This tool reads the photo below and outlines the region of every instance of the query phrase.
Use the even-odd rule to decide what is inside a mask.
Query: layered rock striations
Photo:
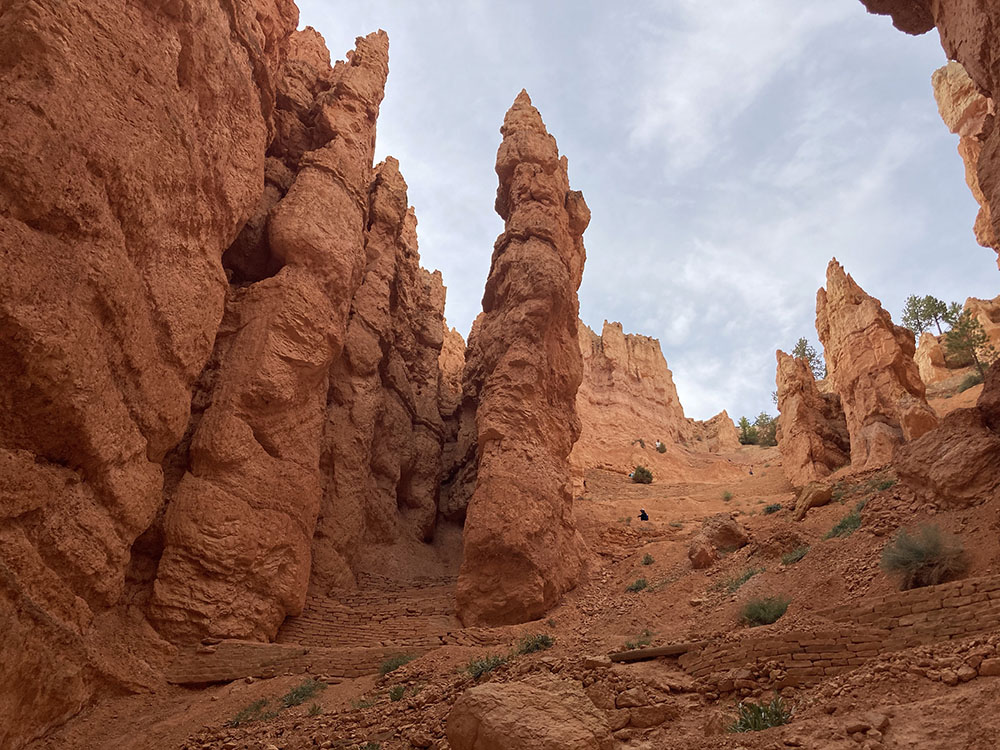
[[[739,450],[738,430],[724,411],[704,423],[685,417],[670,371],[657,339],[636,334],[625,334],[620,323],[605,322],[600,336],[581,322],[578,328],[579,343],[583,360],[583,376],[576,403],[581,422],[581,434],[570,455],[575,474],[581,476],[586,469],[594,468],[627,471],[635,465],[636,444],[640,438],[652,448],[660,439],[672,454],[677,454],[677,446],[711,452]]]
[[[870,12],[891,16],[895,26],[906,33],[923,34],[936,26],[947,58],[956,62],[935,73],[933,83],[942,115],[951,130],[960,135],[959,151],[966,166],[968,184],[982,208],[976,221],[975,232],[978,242],[1000,252],[1000,159],[1000,133],[994,113],[996,100],[1000,94],[1000,5],[989,0],[861,0]]]
[[[840,399],[835,393],[822,393],[817,387],[811,368],[806,360],[793,357],[779,350],[776,354],[777,362],[776,378],[780,429],[782,438],[779,444],[784,472],[791,484],[799,488],[821,479],[850,462],[850,439]]]
[[[591,216],[581,193],[570,190],[565,161],[526,92],[522,91],[505,117],[496,168],[499,179],[496,209],[505,222],[505,231],[497,238],[483,300],[483,312],[469,337],[464,375],[464,397],[474,397],[477,453],[476,485],[468,507],[464,531],[464,556],[457,589],[458,613],[465,624],[498,624],[520,622],[539,617],[575,585],[583,565],[583,545],[573,519],[569,455],[580,429],[575,402],[582,375],[582,360],[577,339],[578,291],[585,259],[582,236]]]
[[[851,464],[857,470],[881,467],[891,461],[897,447],[904,442],[915,439],[936,426],[938,418],[926,402],[924,386],[913,360],[915,346],[912,332],[893,323],[879,301],[865,293],[834,258],[827,268],[827,286],[818,290],[816,327],[825,352],[830,380],[841,401],[850,438]]]

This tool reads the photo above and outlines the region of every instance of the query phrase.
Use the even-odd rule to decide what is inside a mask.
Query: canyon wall
[[[524,90],[505,116],[496,167],[499,180],[496,208],[506,227],[496,241],[483,301],[483,312],[469,336],[464,375],[464,396],[476,401],[475,424],[478,462],[475,487],[467,511],[463,537],[464,555],[457,588],[458,615],[466,625],[515,623],[535,619],[559,601],[562,593],[575,585],[583,564],[583,543],[573,520],[569,454],[581,430],[575,404],[583,370],[577,335],[578,309],[577,293],[586,259],[582,236],[591,216],[581,193],[570,190],[566,162]]]
[[[880,467],[890,463],[898,445],[919,437],[937,425],[937,417],[925,400],[925,388],[913,359],[915,348],[913,332],[894,324],[877,299],[867,295],[834,258],[827,267],[827,286],[818,290],[816,327],[825,351],[830,381],[842,404],[850,440],[852,468],[859,470]]]
[[[909,34],[923,34],[936,26],[947,58],[961,65],[949,65],[934,75],[934,88],[942,115],[950,128],[961,136],[959,150],[967,169],[967,181],[982,209],[975,223],[975,233],[979,243],[1000,253],[1000,147],[1000,129],[996,123],[994,103],[1000,93],[1000,6],[992,0],[860,0],[870,12],[891,16],[895,27]]]
[[[777,360],[776,380],[781,438],[779,444],[784,472],[790,483],[797,487],[822,479],[850,461],[850,440],[840,397],[834,393],[823,393],[818,389],[811,367],[805,359],[795,358],[779,350],[776,354]]]

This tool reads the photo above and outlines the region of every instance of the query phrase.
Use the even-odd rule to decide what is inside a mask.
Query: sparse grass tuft
[[[683,522],[675,521],[669,523],[669,525],[673,528],[683,528]]]
[[[623,650],[633,650],[642,648],[651,644],[652,640],[651,632],[646,628],[642,633],[633,640],[627,641],[623,646]]]
[[[508,657],[501,655],[490,655],[470,660],[466,667],[466,672],[477,680],[483,676],[505,664],[508,661]]]
[[[766,505],[762,512],[765,514],[772,514],[781,510],[783,506],[779,503]]]
[[[281,704],[283,708],[288,708],[302,704],[308,699],[313,697],[319,692],[323,690],[328,686],[324,683],[310,678],[288,691],[281,699]]]
[[[792,710],[786,706],[780,696],[775,695],[774,699],[768,703],[758,704],[748,701],[740,701],[736,706],[737,717],[734,723],[729,727],[729,731],[735,733],[753,731],[759,731],[789,723],[792,717]]]
[[[246,724],[258,721],[267,720],[276,717],[281,709],[270,711],[266,710],[269,703],[268,699],[260,699],[246,706],[242,709],[231,719],[223,725],[227,727],[234,728]]]
[[[641,564],[646,566],[650,565],[654,563],[654,559],[651,554],[648,553],[644,555],[641,561]]]
[[[854,509],[838,522],[824,537],[826,539],[837,537],[849,536],[861,526],[861,511],[865,506],[867,500],[860,500]]]
[[[759,573],[763,573],[765,569],[761,569],[749,568],[740,575],[720,582],[713,587],[717,590],[725,590],[729,593],[733,593],[751,578]]]
[[[983,377],[977,372],[966,376],[957,387],[957,392],[961,393],[983,382]]]
[[[545,650],[553,646],[555,639],[551,636],[547,634],[536,634],[526,636],[520,640],[517,650],[517,654],[527,654]]]
[[[930,585],[935,585],[963,571],[965,567],[963,546],[956,537],[944,533],[935,525],[922,525],[912,534],[901,528],[891,543],[885,547],[882,553],[881,564],[886,573],[900,575],[900,587],[905,590]]]
[[[350,702],[353,709],[364,709],[371,708],[374,704],[373,700],[365,699]]]
[[[318,703],[314,703],[310,705],[308,712],[307,712],[309,716],[316,716],[322,714],[322,708]]]
[[[801,546],[781,556],[782,563],[786,565],[791,565],[803,559],[810,549],[809,546]]]
[[[626,591],[631,592],[638,592],[646,588],[648,584],[647,580],[644,578],[637,578],[634,582],[630,584],[626,587]]]
[[[652,472],[644,466],[639,465],[634,468],[632,479],[633,483],[650,484],[653,480]]]
[[[749,600],[743,607],[741,611],[741,620],[751,626],[756,626],[774,623],[785,613],[790,602],[790,598],[783,596],[757,598]]]
[[[357,746],[358,750],[381,750],[381,743],[370,741],[362,745]]]
[[[396,702],[402,699],[405,693],[405,686],[401,685],[397,685],[390,688],[388,692],[389,697],[391,702]]]
[[[721,497],[724,502],[729,502],[734,496],[732,492],[727,490],[722,493]]]
[[[838,481],[833,488],[831,497],[832,501],[843,503],[847,492],[847,488],[843,481]]]
[[[379,673],[383,677],[417,658],[413,655],[403,654],[397,654],[387,658],[380,666]]]
[[[549,618],[546,623],[550,628],[555,628],[556,626],[556,622],[553,618]]]

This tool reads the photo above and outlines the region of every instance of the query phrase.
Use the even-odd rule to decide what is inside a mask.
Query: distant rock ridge
[[[522,622],[540,617],[576,584],[584,563],[584,547],[573,518],[569,455],[580,429],[575,400],[582,376],[582,360],[577,339],[578,292],[586,257],[582,237],[591,216],[581,193],[570,190],[565,159],[523,90],[505,116],[496,166],[499,182],[495,208],[506,224],[496,242],[483,301],[483,312],[470,333],[464,374],[464,395],[475,400],[477,467],[475,487],[468,505],[463,535],[464,550],[457,591],[458,615],[466,625],[494,625]]]
[[[827,267],[827,286],[818,290],[816,328],[825,352],[830,380],[843,408],[850,440],[851,464],[855,470],[876,468],[889,464],[899,445],[919,437],[936,426],[937,417],[925,399],[925,388],[913,359],[915,348],[913,333],[907,329],[893,324],[891,318],[878,301],[863,290],[834,258]]]

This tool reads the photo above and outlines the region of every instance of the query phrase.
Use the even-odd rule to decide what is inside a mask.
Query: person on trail
[[[634,477],[634,470],[628,474],[628,477],[631,479],[635,478]]]
[[[753,476],[753,471],[752,466],[751,464],[749,471],[749,475]]]
[[[639,519],[643,521],[648,521],[649,517],[645,509],[641,508],[640,509]]]

